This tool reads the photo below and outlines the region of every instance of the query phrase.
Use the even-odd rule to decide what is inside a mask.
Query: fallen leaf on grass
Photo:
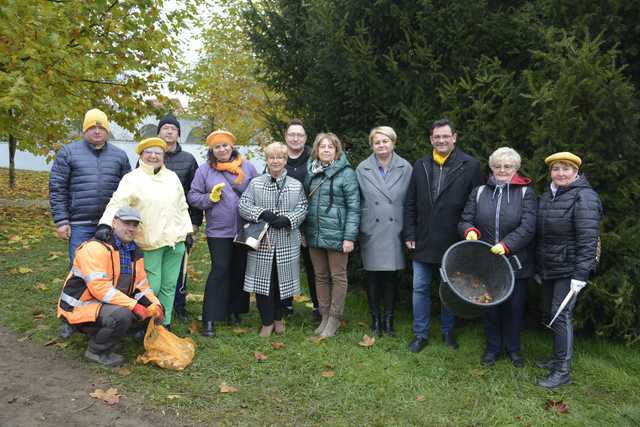
[[[427,398],[423,395],[417,395],[416,397],[416,401],[421,402],[425,401],[426,399]]]
[[[313,309],[314,308],[313,303],[309,302],[307,302],[306,304],[305,302],[305,307]]]
[[[326,378],[330,378],[335,376],[335,371],[331,370],[324,370],[321,374],[321,376]]]
[[[475,368],[471,370],[470,373],[475,376],[480,376],[484,375],[484,371],[482,369],[478,368]]]
[[[348,325],[348,320],[344,319],[341,319],[340,324],[341,328],[346,328]]]
[[[45,347],[53,345],[59,343],[59,338],[54,338],[48,341],[44,344]]]
[[[110,405],[114,405],[118,403],[120,396],[115,388],[110,388],[107,390],[97,389],[92,393],[90,393],[90,396],[100,400],[103,400],[105,404]]]
[[[127,376],[131,374],[131,370],[128,368],[124,368],[124,367],[116,370],[117,373],[121,376]]]
[[[40,320],[44,319],[44,313],[34,313],[33,317],[35,321],[36,320]]]
[[[8,240],[12,243],[18,242],[22,240],[22,236],[18,235],[13,235],[15,236],[11,236]]]
[[[359,342],[359,344],[360,346],[368,348],[373,346],[375,343],[375,338],[373,337],[371,337],[365,334],[363,337],[361,342]]]
[[[331,364],[327,362],[323,365],[325,369],[330,370],[333,368],[332,364]]]
[[[326,341],[326,337],[320,336],[313,336],[309,338],[309,342],[310,341],[316,344],[320,344],[325,341]]]
[[[267,357],[264,353],[257,351],[255,351],[254,354],[256,361],[260,362],[268,359],[268,355]]]
[[[219,389],[220,393],[235,393],[239,391],[238,389],[223,382],[219,385]]]
[[[232,333],[237,336],[245,334],[249,332],[250,330],[249,328],[243,327],[236,327],[232,329]]]
[[[294,301],[297,302],[306,302],[310,301],[309,297],[308,297],[304,295],[295,295],[293,298]]]
[[[186,301],[195,302],[203,302],[203,294],[199,294],[189,293],[186,297]]]
[[[25,274],[33,272],[34,271],[30,268],[26,267],[18,267],[17,270],[17,272],[21,274]]]
[[[66,348],[69,344],[69,342],[56,342],[54,345],[59,348],[62,349]]]
[[[286,345],[284,343],[280,342],[273,342],[271,345],[273,349],[282,349],[286,348]]]
[[[40,290],[43,291],[47,291],[49,289],[47,285],[43,283],[36,283],[35,288]]]
[[[172,395],[167,395],[166,398],[170,400],[181,398],[183,397],[180,395],[174,394],[170,394]]]
[[[569,411],[569,406],[561,400],[555,401],[557,400],[547,400],[545,403],[544,407],[546,410],[560,414],[568,413]]]
[[[190,334],[195,334],[197,333],[199,329],[199,325],[197,321],[193,319],[188,329]]]

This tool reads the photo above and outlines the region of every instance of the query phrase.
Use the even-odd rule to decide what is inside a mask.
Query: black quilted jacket
[[[196,159],[192,154],[186,151],[183,151],[179,143],[177,143],[176,150],[172,152],[166,152],[164,162],[166,167],[176,173],[183,187],[185,195],[186,196],[189,191],[198,166]],[[202,225],[203,219],[203,211],[189,205],[189,214],[193,225]]]
[[[539,201],[537,219],[537,257],[537,270],[543,279],[570,278],[586,282],[596,266],[596,253],[602,209],[602,205],[599,196],[592,188],[584,176],[580,175],[577,180],[568,186],[559,188],[555,195],[550,191],[544,192]]]

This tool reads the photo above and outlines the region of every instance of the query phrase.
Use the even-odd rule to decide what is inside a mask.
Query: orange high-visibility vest
[[[64,316],[69,324],[77,324],[96,321],[101,307],[105,303],[122,306],[132,310],[138,302],[146,306],[159,302],[148,283],[143,261],[142,255],[138,250],[133,258],[134,265],[131,283],[127,292],[123,292],[117,288],[118,280],[120,276],[120,263],[119,252],[112,245],[95,240],[89,240],[81,245],[77,250],[72,269],[67,277],[58,302],[57,317]]]

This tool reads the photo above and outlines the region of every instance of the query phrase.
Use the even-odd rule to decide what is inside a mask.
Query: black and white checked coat
[[[308,204],[302,184],[297,180],[286,176],[286,170],[275,182],[269,174],[264,174],[253,179],[240,199],[239,208],[240,214],[246,221],[257,222],[262,211],[269,210],[277,214],[287,216],[291,224],[291,228],[269,229],[266,236],[262,240],[258,251],[248,251],[244,288],[245,292],[253,292],[263,295],[269,295],[271,273],[274,253],[276,254],[280,295],[281,299],[285,299],[300,293],[299,274],[299,263],[301,239],[299,227],[306,217]],[[279,188],[283,188],[278,204]]]

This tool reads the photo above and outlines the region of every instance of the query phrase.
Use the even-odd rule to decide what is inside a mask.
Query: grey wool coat
[[[249,251],[245,274],[244,291],[269,296],[274,253],[276,257],[280,296],[282,300],[300,293],[299,275],[299,263],[301,239],[299,227],[306,217],[308,205],[302,184],[297,180],[288,176],[284,170],[282,174],[274,181],[269,174],[264,174],[252,180],[240,199],[239,211],[242,218],[251,222],[256,222],[263,211],[268,210],[279,215],[284,215],[289,219],[291,226],[279,229],[269,228],[257,251]],[[278,198],[280,188],[282,192]]]
[[[364,269],[370,271],[393,271],[405,269],[405,260],[404,245],[402,237],[403,223],[403,207],[412,172],[412,167],[405,159],[394,153],[385,178],[380,175],[376,158],[374,153],[358,165],[356,173],[361,195],[360,251]]]

